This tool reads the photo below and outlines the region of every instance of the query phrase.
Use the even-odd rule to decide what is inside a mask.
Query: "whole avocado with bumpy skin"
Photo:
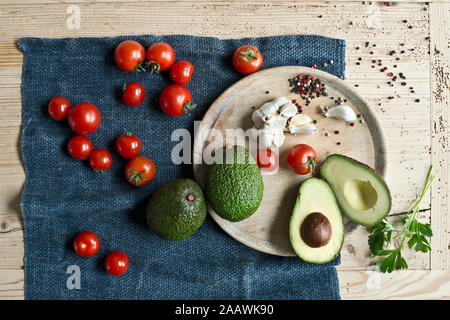
[[[221,153],[223,157],[223,161],[217,161],[210,165],[206,180],[206,193],[208,202],[211,207],[220,217],[233,222],[244,220],[253,214],[258,208],[262,200],[263,194],[263,180],[259,169],[253,157],[245,147],[235,145],[233,147],[216,150],[216,155]]]
[[[190,179],[178,179],[162,186],[157,190],[151,198],[147,206],[146,213],[147,222],[151,230],[160,237],[166,240],[177,241],[182,240],[190,236],[201,226],[205,219],[207,211],[205,198],[202,190],[196,182]]]

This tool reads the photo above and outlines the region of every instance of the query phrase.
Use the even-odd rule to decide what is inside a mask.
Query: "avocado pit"
[[[305,243],[309,246],[313,248],[318,248],[324,246],[328,243],[331,238],[332,232],[330,221],[322,213],[318,212],[313,212],[306,217],[303,222],[300,229],[300,233],[301,237]]]

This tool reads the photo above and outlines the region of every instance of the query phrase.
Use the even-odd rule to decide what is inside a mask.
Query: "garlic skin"
[[[322,114],[326,117],[331,117],[341,119],[348,122],[355,122],[356,120],[356,115],[352,108],[346,105],[338,105],[329,108],[328,106],[321,106]]]

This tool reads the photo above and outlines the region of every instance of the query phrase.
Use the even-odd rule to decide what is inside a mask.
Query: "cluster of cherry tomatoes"
[[[83,257],[91,257],[97,254],[100,248],[100,241],[97,235],[90,231],[85,231],[78,235],[74,240],[73,245],[75,252],[79,255]],[[124,253],[120,251],[112,251],[107,257],[105,261],[105,270],[110,274],[114,276],[120,276],[124,274],[127,270],[129,266],[129,260],[128,256]]]
[[[310,146],[306,144],[298,144],[291,148],[289,152],[286,160],[290,169],[297,174],[305,175],[306,174],[314,174],[317,163],[317,154],[315,150]],[[274,151],[269,148],[263,148],[258,150],[257,157],[257,164],[261,170],[267,172],[271,172],[278,168],[279,160],[278,156],[275,151]]]
[[[55,120],[62,121],[67,119],[68,123],[72,130],[78,134],[68,141],[67,148],[69,155],[78,160],[89,160],[90,167],[95,170],[102,172],[111,168],[113,161],[111,153],[105,149],[94,149],[92,141],[86,136],[94,132],[99,128],[101,121],[101,116],[100,112],[96,106],[90,103],[85,102],[72,107],[67,99],[60,96],[52,98],[48,106],[49,115]],[[142,146],[141,140],[137,137],[127,132],[116,139],[116,149],[119,155],[126,159],[130,159],[125,168],[125,176],[128,182],[135,186],[143,186],[149,183],[156,175],[156,167],[152,160],[146,157],[138,156]]]
[[[160,96],[160,107],[165,113],[171,116],[180,116],[188,112],[196,106],[192,102],[192,96],[189,90],[184,86],[190,81],[194,71],[194,66],[189,61],[185,60],[175,61],[175,53],[173,49],[169,44],[162,42],[152,44],[146,51],[142,45],[136,41],[130,40],[125,40],[118,45],[115,50],[115,61],[118,67],[126,72],[135,71],[145,71],[149,68],[151,72],[159,73],[170,69],[170,78],[175,84],[169,86],[164,89]],[[122,99],[127,105],[134,106],[140,105],[145,100],[145,91],[142,85],[137,82],[132,82],[124,85]]]
[[[185,114],[195,107],[192,103],[191,93],[184,87],[191,79],[195,67],[190,62],[185,60],[175,61],[175,54],[173,48],[166,43],[160,42],[153,44],[145,51],[144,47],[136,41],[126,40],[119,44],[115,50],[115,61],[118,67],[126,72],[135,71],[146,71],[148,67],[153,72],[159,73],[170,69],[170,77],[175,84],[169,86],[163,90],[159,98],[161,109],[170,116],[179,116]],[[57,96],[50,100],[48,107],[48,113],[54,120],[61,121],[67,120],[70,127],[77,135],[71,138],[67,145],[68,154],[78,160],[88,160],[91,168],[102,172],[111,168],[113,160],[110,152],[105,149],[95,149],[90,139],[86,136],[96,131],[101,123],[101,114],[97,107],[90,103],[84,102],[72,107],[69,101],[65,97]],[[143,186],[149,183],[156,175],[156,167],[152,160],[139,155],[143,144],[138,137],[127,132],[116,139],[115,147],[118,154],[125,159],[130,159],[125,168],[125,175],[128,182],[136,186]],[[245,75],[258,71],[262,65],[262,55],[256,47],[247,45],[237,48],[233,56],[233,65],[238,72]],[[100,241],[97,235],[89,230],[78,235],[73,242],[74,249],[77,254],[84,257],[91,257],[97,254],[100,248]],[[120,251],[112,251],[105,260],[105,268],[108,273],[115,276],[123,275],[129,267],[129,260],[127,255]],[[131,82],[123,86],[122,100],[125,104],[135,107],[143,103],[146,96],[144,87],[139,82]],[[261,164],[258,155],[258,164],[262,167],[267,165]],[[272,160],[272,153],[267,153]]]

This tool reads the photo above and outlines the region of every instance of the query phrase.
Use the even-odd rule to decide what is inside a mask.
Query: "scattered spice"
[[[339,134],[340,133],[339,130],[335,130],[334,132],[335,134]]]
[[[353,127],[354,125],[355,127],[355,123],[353,122],[349,123],[349,125]]]
[[[420,101],[420,99],[415,99],[415,102],[419,103]]]
[[[337,145],[341,145],[341,142],[337,142]]]

